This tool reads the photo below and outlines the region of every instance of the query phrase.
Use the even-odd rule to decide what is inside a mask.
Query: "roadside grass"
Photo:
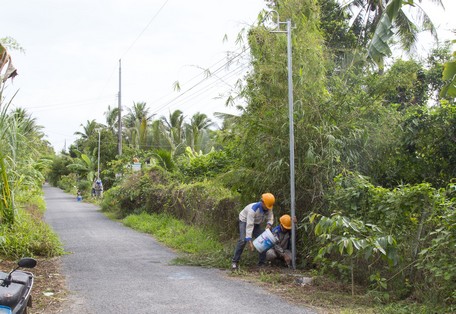
[[[273,267],[259,268],[255,267],[258,257],[257,252],[251,252],[246,248],[244,252],[240,270],[228,273],[228,276],[255,283],[293,303],[314,307],[317,312],[330,314],[334,313],[351,314],[360,313],[364,314],[379,313],[386,314],[405,313],[451,313],[446,309],[436,305],[418,304],[410,300],[394,302],[385,302],[372,293],[358,286],[356,296],[351,296],[351,286],[329,278],[300,270],[293,270],[281,267]],[[220,243],[214,233],[185,223],[166,213],[158,214],[141,213],[127,216],[122,221],[125,225],[136,230],[153,235],[158,241],[179,252],[180,256],[173,260],[172,264],[200,266],[228,269],[235,243]],[[312,285],[304,285],[298,281],[303,277],[312,277],[313,281]],[[111,219],[116,217],[112,214]]]
[[[140,214],[133,214],[128,216],[122,220],[125,225],[136,230],[153,235],[157,240],[171,248],[175,249],[182,254],[172,262],[175,264],[182,264],[198,266],[219,267],[226,267],[227,251],[223,245],[216,239],[216,235],[212,232],[195,226],[189,225],[165,213],[159,214],[152,214],[142,213]]]
[[[58,237],[49,226],[42,219],[44,211],[42,197],[34,197],[29,199],[30,203],[25,204],[18,208],[14,224],[10,226],[6,225],[0,225],[0,256],[5,259],[12,260],[17,260],[25,256],[32,257],[52,257],[64,255],[63,247]]]

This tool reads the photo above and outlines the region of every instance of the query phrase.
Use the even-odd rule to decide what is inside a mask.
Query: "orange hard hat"
[[[262,194],[262,201],[269,210],[271,210],[272,209],[275,202],[275,198],[273,194],[269,193],[266,193]]]
[[[288,230],[292,229],[291,219],[290,215],[289,215],[285,214],[287,215],[282,215],[279,220],[281,224],[284,228]]]

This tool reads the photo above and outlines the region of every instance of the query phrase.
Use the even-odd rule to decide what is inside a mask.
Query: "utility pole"
[[[118,101],[118,148],[118,155],[121,156],[122,154],[122,117],[121,113],[122,109],[121,100],[121,59],[119,59],[119,82]]]
[[[289,128],[289,153],[290,175],[290,212],[292,219],[292,232],[291,236],[292,252],[292,265],[293,269],[296,269],[296,227],[293,218],[295,215],[295,169],[294,140],[294,120],[293,116],[294,111],[292,71],[292,49],[291,32],[292,28],[290,18],[285,22],[280,22],[280,18],[278,12],[274,10],[268,13],[275,13],[277,16],[276,28],[270,32],[277,33],[287,33],[287,54],[288,76],[288,94]],[[286,25],[286,30],[281,30],[281,25]]]
[[[101,150],[100,149],[101,135],[101,131],[102,130],[98,129],[98,166],[97,170],[98,176],[97,174],[97,179],[100,179],[100,154]]]

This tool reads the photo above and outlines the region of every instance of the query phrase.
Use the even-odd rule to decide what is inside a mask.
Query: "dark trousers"
[[[239,227],[240,237],[237,243],[232,261],[237,263],[240,261],[241,255],[247,243],[245,240],[246,234],[246,222],[239,221]],[[260,224],[254,224],[254,227],[252,235],[253,236],[252,241],[265,231],[261,228]],[[264,252],[259,254],[259,264],[264,264],[266,259],[266,252]]]

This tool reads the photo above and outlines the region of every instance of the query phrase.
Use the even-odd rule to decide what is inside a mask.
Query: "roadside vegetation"
[[[2,38],[0,42],[0,72],[2,76],[0,83],[0,260],[7,259],[19,259],[25,256],[36,256],[49,257],[61,255],[63,251],[59,240],[50,228],[42,220],[45,208],[41,187],[45,180],[46,171],[51,164],[54,152],[44,139],[44,135],[41,131],[42,127],[38,126],[33,118],[25,110],[18,108],[9,110],[13,99],[4,99],[3,92],[7,81],[16,75],[16,70],[12,65],[11,57],[7,48],[20,50],[19,46],[12,38]]]
[[[339,312],[402,313],[456,312],[456,147],[456,54],[452,43],[437,43],[427,57],[392,58],[392,51],[410,51],[418,30],[435,31],[430,20],[408,20],[406,10],[422,10],[411,1],[356,1],[342,8],[338,1],[292,0],[288,1],[267,1],[270,8],[278,12],[281,20],[292,19],[295,151],[297,238],[297,273],[315,278],[311,286],[296,285],[293,275],[281,269],[254,270],[255,255],[247,253],[236,276],[265,283],[288,298]],[[226,64],[237,62],[249,68],[249,72],[231,91],[226,104],[239,107],[239,115],[215,114],[223,122],[218,126],[203,112],[188,117],[180,109],[157,118],[145,102],[136,102],[122,114],[122,129],[118,130],[119,109],[108,107],[103,122],[88,119],[75,134],[80,138],[67,150],[53,155],[36,128],[31,141],[19,141],[22,121],[31,121],[23,111],[15,114],[3,100],[0,121],[0,168],[2,176],[1,241],[8,244],[8,254],[15,258],[15,240],[5,237],[5,228],[25,229],[23,216],[16,210],[15,197],[25,182],[41,183],[44,176],[53,184],[71,193],[82,190],[84,200],[90,199],[92,182],[100,169],[105,191],[103,198],[95,200],[106,214],[136,229],[152,234],[165,244],[186,253],[175,262],[222,268],[228,267],[238,232],[238,213],[246,204],[257,201],[264,192],[272,192],[278,199],[273,211],[276,219],[290,210],[287,56],[287,38],[266,28],[263,22],[269,18],[260,11],[259,22],[240,33],[238,42],[244,52],[231,57]],[[50,239],[53,249],[38,251],[51,256],[60,254],[57,243]],[[124,151],[119,156],[116,137],[121,132]],[[363,8],[356,19],[349,10],[350,6]],[[49,245],[36,245],[31,252]]]

